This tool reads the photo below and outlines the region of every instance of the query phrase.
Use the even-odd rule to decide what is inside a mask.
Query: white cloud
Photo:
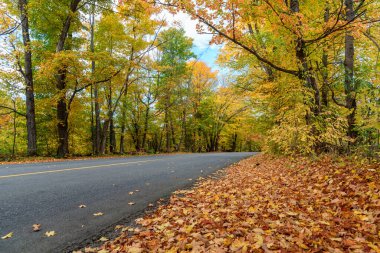
[[[163,12],[164,17],[170,26],[176,26],[176,24],[180,23],[182,27],[183,27],[185,31],[187,36],[194,39],[193,40],[194,46],[202,50],[207,48],[210,47],[210,40],[212,39],[212,35],[208,34],[198,34],[196,30],[196,24],[199,23],[195,20],[192,20],[190,16],[187,14],[182,12],[174,15],[166,11]],[[215,45],[211,45],[212,48]]]

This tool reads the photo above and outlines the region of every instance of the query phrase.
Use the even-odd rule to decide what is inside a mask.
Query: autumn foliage
[[[325,157],[313,161],[301,158],[296,159],[276,158],[266,155],[261,155],[241,161],[229,167],[225,172],[220,172],[210,178],[200,180],[194,189],[178,191],[171,197],[168,205],[160,206],[157,211],[135,221],[141,226],[137,228],[116,227],[123,231],[115,240],[106,243],[94,251],[109,252],[271,252],[379,252],[380,246],[379,194],[380,188],[379,164],[368,165],[346,159]]]

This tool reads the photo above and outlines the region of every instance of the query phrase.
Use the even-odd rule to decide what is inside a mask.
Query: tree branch
[[[6,109],[11,111],[12,112],[13,112],[21,116],[26,117],[26,114],[18,111],[13,108],[3,105],[0,105],[0,108]]]
[[[262,56],[251,46],[251,47],[246,45],[242,42],[238,40],[233,38],[224,32],[219,29],[218,28],[203,17],[194,11],[182,8],[181,7],[174,4],[162,3],[161,1],[157,0],[155,2],[155,3],[166,6],[173,7],[179,9],[180,9],[186,12],[190,15],[196,18],[221,36],[242,48],[252,54],[260,61],[265,63],[275,69],[279,71],[293,75],[298,77],[300,75],[299,71],[287,69],[277,65]]]

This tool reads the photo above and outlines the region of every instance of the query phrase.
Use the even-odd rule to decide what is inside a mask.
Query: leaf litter
[[[161,206],[155,212],[137,220],[140,229],[123,230],[117,238],[106,242],[96,249],[103,252],[237,252],[372,252],[380,252],[380,164],[360,164],[344,160],[339,162],[327,156],[314,161],[306,158],[278,158],[267,155],[259,155],[230,166],[225,172],[220,172],[209,178],[198,182],[195,188],[175,192],[167,205]]]

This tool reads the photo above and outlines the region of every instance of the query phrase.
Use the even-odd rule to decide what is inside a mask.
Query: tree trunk
[[[321,89],[322,95],[322,101],[321,101],[323,106],[326,108],[328,107],[328,91],[329,93],[328,84],[329,86],[328,79],[328,59],[327,50],[323,50],[322,61],[323,68],[322,71],[322,79],[323,81]],[[327,7],[326,6],[324,18],[324,22],[327,23],[329,20],[329,8]]]
[[[124,154],[125,150],[124,149],[124,143],[126,126],[126,104],[125,97],[122,103],[122,112],[121,127],[120,142],[120,146],[119,150],[121,154]]]
[[[116,151],[116,135],[115,130],[113,116],[110,120],[110,137],[109,135],[110,141],[110,153],[115,153]]]
[[[98,86],[96,83],[94,86],[94,97],[95,103],[94,101],[95,111],[95,154],[98,155],[100,154],[101,144],[101,131],[102,133],[100,118],[100,107],[99,103]]]
[[[296,57],[299,62],[300,66],[299,67],[300,71],[299,79],[306,82],[306,86],[314,91],[314,104],[311,109],[315,116],[319,115],[321,108],[320,94],[316,79],[314,75],[312,66],[309,64],[305,50],[305,43],[302,37],[298,37],[296,41]],[[300,11],[299,6],[299,0],[290,0],[290,8],[293,13],[297,13]],[[302,23],[299,23],[298,26],[302,26]]]
[[[57,76],[57,88],[61,94],[60,95],[57,105],[57,118],[58,124],[57,122],[58,138],[58,144],[57,157],[65,157],[69,153],[68,144],[68,140],[69,136],[68,131],[68,114],[67,107],[65,90],[66,86],[66,70],[64,67]]]
[[[169,121],[168,116],[168,111],[167,104],[165,110],[164,122],[166,138],[166,152],[169,153],[171,152],[170,137]]]
[[[149,116],[150,106],[149,102],[150,102],[148,99],[148,104],[145,112],[144,127],[143,137],[142,142],[142,147],[145,148],[147,135],[149,124]]]
[[[33,156],[37,155],[37,137],[36,130],[35,113],[34,90],[33,81],[32,58],[30,41],[29,26],[29,22],[27,10],[27,0],[19,0],[18,5],[20,13],[21,24],[24,49],[24,77],[26,88],[25,92],[26,98],[26,112],[27,140],[27,150],[28,156]]]
[[[99,126],[96,122],[96,110],[94,104],[94,97],[95,99],[95,105],[97,102],[98,97],[97,99],[98,94],[97,85],[95,84],[96,85],[91,85],[91,125],[92,147],[92,153],[98,155],[99,153],[99,145],[98,130]],[[90,49],[93,54],[95,52],[94,41],[94,37],[95,15],[95,0],[92,4],[91,8],[90,21],[90,33],[91,31],[90,38]],[[94,60],[92,60],[91,63],[91,70],[92,76],[94,79],[96,65]],[[95,88],[96,90],[96,99],[95,96]],[[94,120],[94,113],[95,115],[95,123]],[[98,108],[99,110],[99,105]]]
[[[68,113],[66,99],[66,82],[67,66],[62,66],[58,71],[56,75],[56,86],[60,94],[57,104],[57,118],[58,144],[57,157],[64,157],[69,154],[68,143],[69,136],[68,129]],[[64,24],[59,37],[56,48],[57,53],[65,50],[65,43],[68,36],[73,16],[73,15],[77,10],[78,5],[81,0],[72,0],[70,4],[70,12],[67,17]]]
[[[16,121],[17,113],[16,102],[17,101],[13,100],[12,99],[14,112],[13,117],[13,136],[12,153],[12,158],[15,158],[16,148],[16,144],[17,130]]]
[[[238,136],[236,132],[232,135],[232,145],[231,150],[232,152],[236,152],[237,146],[237,144]]]
[[[354,139],[357,137],[357,131],[355,130],[356,102],[356,93],[355,95],[356,90],[354,80],[354,38],[351,31],[346,31],[345,38],[345,58],[344,62],[345,72],[345,79],[344,83],[345,87],[346,103],[346,108],[350,110],[350,114],[347,116],[348,128],[348,136]],[[346,14],[346,21],[351,21],[354,19],[355,15],[353,0],[345,0]]]

